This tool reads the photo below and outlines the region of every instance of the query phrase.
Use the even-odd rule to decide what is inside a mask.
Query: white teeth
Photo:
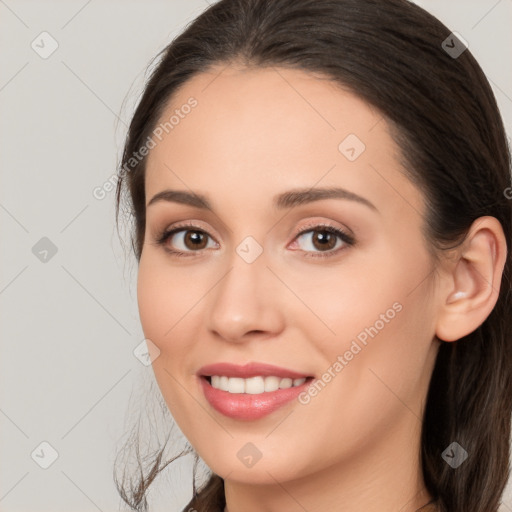
[[[280,388],[279,387],[279,386],[281,379],[277,377],[273,376],[269,376],[264,379],[264,391],[266,392],[270,392],[275,391]]]
[[[245,393],[250,394],[259,394],[264,392],[265,388],[264,378],[259,376],[245,379]]]
[[[224,376],[222,376],[219,378],[218,385],[219,388],[227,390],[228,388],[228,381],[229,381],[228,377]]]
[[[245,383],[243,378],[229,378],[228,381],[228,387],[227,391],[231,393],[244,393],[245,389]]]
[[[211,376],[211,384],[214,388],[233,393],[260,394],[264,392],[270,392],[274,391],[302,385],[306,380],[306,378],[290,379],[292,378],[281,378],[274,376],[265,377],[257,376],[245,379],[236,377],[230,378],[226,376]]]
[[[290,378],[283,378],[280,383],[280,389],[286,389],[292,387],[293,383],[293,380]]]

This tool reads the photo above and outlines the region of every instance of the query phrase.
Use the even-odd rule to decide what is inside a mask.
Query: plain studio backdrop
[[[0,214],[2,241],[0,282],[1,332],[0,387],[0,512],[110,512],[120,509],[120,499],[113,484],[112,469],[117,444],[131,424],[128,409],[132,392],[136,395],[152,378],[152,366],[146,366],[134,355],[144,338],[138,319],[135,282],[136,268],[132,254],[123,251],[117,237],[114,221],[114,193],[111,186],[126,129],[144,81],[144,73],[152,58],[209,4],[204,0],[155,0],[151,2],[119,0],[26,1],[0,0],[0,97],[1,163]],[[512,125],[512,0],[426,0],[417,2],[465,38],[492,85],[509,133]],[[150,494],[151,511],[179,511],[192,496],[190,455],[167,467]],[[512,511],[512,496],[510,483],[501,510]]]

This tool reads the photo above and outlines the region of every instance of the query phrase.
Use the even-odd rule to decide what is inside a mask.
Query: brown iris
[[[336,235],[328,231],[324,230],[317,230],[312,233],[316,233],[317,235],[313,235],[313,244],[316,249],[322,250],[326,250],[333,249],[336,244]]]
[[[190,230],[185,233],[184,240],[185,246],[189,249],[202,249],[206,247],[207,243],[207,239],[206,234],[200,231],[194,231]],[[188,242],[191,242],[189,247]]]

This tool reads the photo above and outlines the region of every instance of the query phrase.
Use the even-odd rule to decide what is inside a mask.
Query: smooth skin
[[[399,162],[399,150],[379,113],[353,94],[316,75],[285,68],[248,68],[233,63],[216,67],[189,80],[168,105],[160,120],[165,121],[193,95],[198,103],[149,153],[146,174],[146,230],[138,277],[138,302],[143,332],[161,351],[152,366],[164,399],[182,432],[212,471],[224,478],[228,512],[322,512],[327,510],[349,512],[411,512],[426,504],[432,498],[425,489],[419,460],[421,421],[430,379],[440,343],[454,341],[476,329],[488,316],[497,300],[507,249],[500,223],[492,216],[476,219],[464,244],[444,255],[436,267],[421,229],[425,211],[424,194],[406,178]],[[306,406],[295,400],[256,422],[231,419],[215,411],[205,399],[195,372],[205,364],[227,361],[242,365],[253,360],[285,367],[319,378],[366,328],[370,328],[395,302],[403,306]],[[273,197],[289,190],[339,186],[368,200],[375,208],[351,199],[328,198],[283,209],[274,208]],[[149,202],[157,193],[169,189],[206,195],[212,210],[168,201]],[[250,235],[264,251],[250,264],[235,249]],[[367,148],[352,162],[338,146],[351,133]],[[251,468],[243,464],[236,453],[249,442],[263,455]],[[333,234],[326,245],[322,223],[344,230],[356,239],[352,246]],[[193,224],[161,244],[156,243],[160,233],[183,222]],[[197,230],[203,231],[203,242],[197,249]],[[187,253],[178,257],[165,249]]]

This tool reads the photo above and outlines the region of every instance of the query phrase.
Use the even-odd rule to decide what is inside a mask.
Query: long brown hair
[[[476,60],[439,20],[408,0],[221,0],[209,7],[159,54],[160,62],[151,75],[130,124],[120,165],[116,201],[116,221],[121,201],[125,199],[133,228],[132,247],[139,261],[145,232],[145,157],[134,162],[133,157],[144,144],[173,95],[187,80],[215,65],[237,61],[253,67],[273,65],[320,73],[352,91],[381,113],[391,129],[409,178],[424,192],[428,207],[425,236],[438,255],[445,248],[460,243],[474,219],[488,214],[501,222],[509,248],[497,304],[483,324],[472,333],[453,343],[441,343],[429,388],[421,435],[421,462],[426,485],[441,512],[496,512],[509,475],[509,447],[512,405],[512,329],[511,254],[512,226],[510,155],[503,123],[491,87]],[[139,472],[136,486],[114,480],[123,499],[136,511],[146,511],[146,491],[155,477],[170,461],[162,462],[163,448],[155,453],[146,472]],[[213,473],[202,488],[196,490],[194,473],[193,497],[185,510],[220,512],[225,504],[223,479]],[[467,451],[468,459],[455,470],[442,459],[442,452],[454,441]],[[460,56],[449,51],[456,47]]]

